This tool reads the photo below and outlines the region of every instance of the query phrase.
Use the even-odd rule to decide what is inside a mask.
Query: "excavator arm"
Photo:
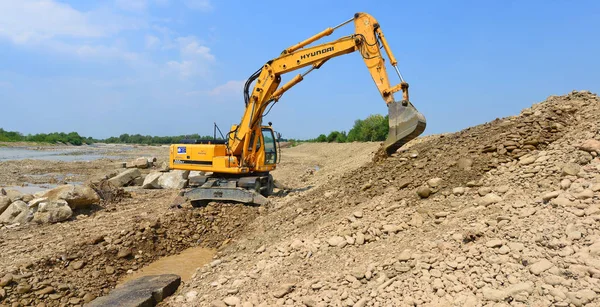
[[[409,85],[404,80],[397,66],[397,62],[384,36],[379,24],[371,15],[364,13],[357,13],[353,18],[333,28],[328,28],[317,34],[284,50],[278,57],[267,62],[249,78],[244,87],[244,95],[246,107],[242,120],[239,125],[234,126],[228,137],[228,150],[231,155],[242,156],[242,166],[255,166],[256,155],[252,151],[258,141],[253,135],[260,135],[262,119],[268,107],[279,100],[284,93],[303,80],[306,75],[312,71],[321,67],[324,63],[332,58],[358,51],[364,61],[381,96],[387,105],[389,117],[389,131],[387,140],[383,144],[386,155],[390,155],[407,142],[415,138],[424,131],[426,124],[424,116],[410,103],[408,91]],[[353,21],[356,29],[353,34],[333,41],[309,47],[306,46],[326,36],[331,35],[333,31]],[[386,70],[385,61],[381,52],[382,46],[401,81],[393,87]],[[308,66],[312,66],[305,72],[297,75],[285,84],[280,86],[282,75]],[[402,101],[396,101],[393,94],[402,90]],[[252,81],[257,81],[251,93],[249,90]]]

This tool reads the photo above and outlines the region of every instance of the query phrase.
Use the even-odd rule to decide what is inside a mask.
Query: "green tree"
[[[316,140],[316,142],[327,142],[327,136],[324,134],[322,134],[318,136]]]
[[[327,137],[327,142],[332,143],[330,142],[334,142],[341,143],[346,142],[347,137],[345,131],[340,132],[338,131],[332,131]]]

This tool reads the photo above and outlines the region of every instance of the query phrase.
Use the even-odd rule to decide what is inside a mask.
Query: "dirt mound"
[[[600,101],[596,95],[583,91],[553,97],[524,110],[517,116],[499,119],[455,133],[414,140],[396,155],[378,163],[367,163],[354,171],[302,193],[286,197],[269,207],[266,215],[258,217],[241,236],[222,253],[220,265],[202,267],[193,280],[164,304],[175,306],[221,306],[228,302],[242,302],[249,306],[285,305],[294,306],[433,306],[530,305],[579,306],[597,302],[600,291],[600,242],[598,193],[600,189],[600,161],[595,147],[600,117]]]

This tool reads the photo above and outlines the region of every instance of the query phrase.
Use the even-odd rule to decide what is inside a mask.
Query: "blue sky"
[[[523,109],[552,95],[563,95],[574,89],[598,92],[600,85],[600,1],[323,1],[319,2],[184,0],[108,0],[102,1],[0,0],[0,127],[25,133],[78,131],[82,135],[100,138],[122,134],[180,135],[190,133],[211,134],[214,121],[224,130],[239,121],[244,110],[242,86],[246,79],[263,64],[289,46],[352,17],[355,12],[367,12],[377,18],[398,61],[400,70],[410,86],[411,101],[427,118],[426,134],[456,131],[501,117],[517,114]],[[331,60],[283,96],[266,118],[287,138],[309,138],[334,130],[349,130],[355,120],[373,114],[385,114],[387,110],[359,54],[353,53]],[[317,42],[327,42],[353,32],[352,24]],[[392,82],[399,81],[390,68]],[[294,76],[295,72],[284,76],[284,82]]]

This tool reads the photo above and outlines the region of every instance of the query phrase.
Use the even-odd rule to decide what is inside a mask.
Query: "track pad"
[[[411,140],[417,137],[425,130],[426,124],[426,118],[408,101],[396,101],[388,105],[389,127],[389,131],[388,136],[383,145],[384,149],[388,156],[394,153],[402,146]]]

